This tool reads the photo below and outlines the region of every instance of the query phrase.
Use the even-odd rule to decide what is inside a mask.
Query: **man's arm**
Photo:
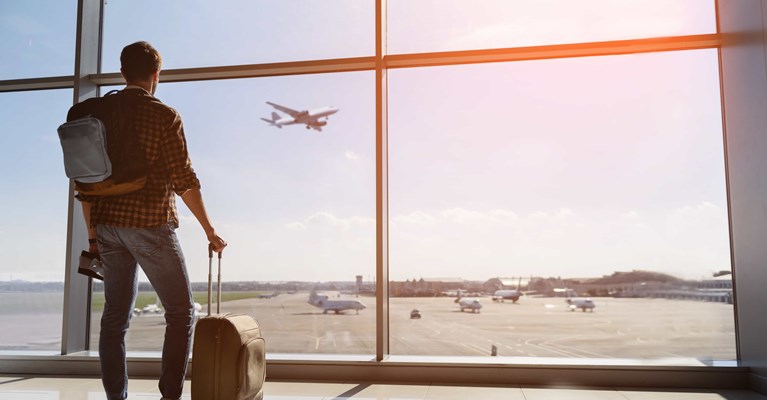
[[[91,226],[90,221],[91,212],[92,204],[87,201],[81,201],[82,210],[88,234],[89,244],[89,252],[96,254],[98,253],[98,249],[97,244],[95,241],[97,238],[96,228]]]
[[[200,189],[190,189],[181,194],[181,197],[186,205],[196,218],[204,230],[209,242],[213,245],[213,250],[217,252],[221,252],[227,244],[222,238],[217,235],[211,223],[206,211],[203,201]]]

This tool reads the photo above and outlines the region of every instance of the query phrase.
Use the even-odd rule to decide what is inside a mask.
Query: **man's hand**
[[[98,255],[99,253],[98,247],[97,243],[89,243],[89,247],[88,252]]]
[[[213,251],[220,253],[228,244],[219,236],[213,231],[209,232],[211,233],[207,233],[207,237],[209,242],[212,247]]]

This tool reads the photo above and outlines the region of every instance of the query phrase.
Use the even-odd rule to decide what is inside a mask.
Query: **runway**
[[[517,357],[596,358],[735,360],[735,344],[733,306],[728,304],[658,299],[636,299],[594,298],[596,305],[594,312],[570,311],[562,298],[523,297],[518,304],[493,302],[489,297],[479,298],[483,306],[480,313],[460,312],[454,298],[392,298],[390,304],[390,349],[392,355],[435,356],[490,356],[494,345],[499,357]],[[260,322],[269,353],[350,354],[375,354],[375,298],[359,297],[368,308],[359,312],[347,311],[341,314],[325,313],[307,303],[308,293],[280,294],[272,299],[246,299],[222,303],[222,311],[251,314]],[[160,351],[165,320],[161,316],[134,317],[127,338],[129,351]],[[410,311],[415,308],[421,311],[422,319],[410,319]],[[98,336],[98,323],[94,323],[92,333],[94,347]],[[358,299],[352,296],[334,297],[330,298]],[[98,321],[99,315],[93,315],[93,321]]]

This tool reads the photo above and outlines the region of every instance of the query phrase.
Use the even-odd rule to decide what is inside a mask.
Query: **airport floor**
[[[361,384],[357,383],[270,382],[265,383],[264,400],[361,400],[365,399],[386,400],[581,400],[599,399],[604,400],[767,400],[767,396],[745,390],[704,390],[605,388],[564,388],[519,386],[497,387],[426,385]],[[24,377],[0,376],[0,400],[99,400],[104,398],[100,380],[81,378]],[[131,379],[129,399],[160,399],[156,380]],[[187,380],[183,399],[191,400],[189,384]]]

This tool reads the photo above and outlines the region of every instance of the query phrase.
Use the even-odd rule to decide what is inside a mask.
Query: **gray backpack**
[[[121,195],[137,191],[145,186],[148,169],[144,151],[138,143],[137,133],[134,127],[133,114],[140,101],[154,101],[153,96],[134,90],[110,91],[103,98],[93,98],[77,104],[70,108],[66,122],[57,129],[63,152],[66,176],[75,181],[75,189],[81,194],[104,197]]]

